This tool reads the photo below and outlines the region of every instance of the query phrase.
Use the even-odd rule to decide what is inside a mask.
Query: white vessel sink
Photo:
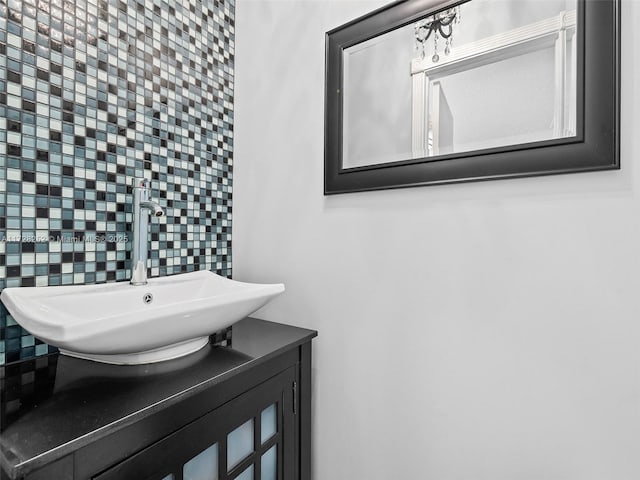
[[[263,306],[271,299],[284,291],[284,284],[252,284],[230,280],[208,271],[199,271],[151,279],[146,286],[133,286],[126,282],[95,285],[5,288],[0,296],[1,300],[18,323],[36,337],[49,344],[58,347],[63,354],[112,364],[143,364],[172,359],[197,351],[208,343],[208,336],[227,327]]]

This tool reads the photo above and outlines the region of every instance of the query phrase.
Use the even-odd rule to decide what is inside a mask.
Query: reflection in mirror
[[[343,88],[342,169],[543,141],[576,136],[577,82],[576,0],[472,0],[344,49]]]

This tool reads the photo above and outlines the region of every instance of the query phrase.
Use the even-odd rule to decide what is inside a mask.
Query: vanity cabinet
[[[57,355],[49,358],[45,373],[37,372],[29,376],[41,383],[19,388],[29,393],[16,395],[12,371],[25,378],[25,368],[18,365],[2,366],[2,430],[0,434],[0,459],[2,463],[1,479],[43,480],[310,480],[310,462],[311,340],[317,332],[265,321],[247,318],[233,326],[226,346],[209,345],[203,351],[172,361],[140,366],[114,366]]]

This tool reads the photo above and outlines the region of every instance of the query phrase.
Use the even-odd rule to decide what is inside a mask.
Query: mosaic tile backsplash
[[[130,277],[131,179],[142,176],[151,179],[152,195],[165,210],[167,216],[150,221],[149,275],[154,276],[204,269],[231,276],[232,155],[233,135],[234,0],[180,0],[0,0],[0,288],[95,283],[126,280]],[[21,328],[0,304],[0,364],[49,353],[51,349]]]

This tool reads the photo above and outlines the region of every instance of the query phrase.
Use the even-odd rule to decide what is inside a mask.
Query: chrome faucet
[[[150,199],[150,181],[144,178],[134,178],[133,185],[133,225],[132,272],[130,284],[135,286],[146,285],[147,281],[148,232],[149,213],[156,217],[160,217],[164,215],[164,211],[157,202]]]

